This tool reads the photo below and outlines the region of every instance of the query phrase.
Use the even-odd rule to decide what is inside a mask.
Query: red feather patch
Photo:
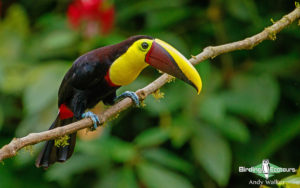
[[[70,118],[74,116],[74,114],[65,104],[61,104],[63,105],[60,105],[59,110],[59,117],[61,120]]]
[[[114,84],[111,80],[109,76],[109,70],[108,70],[104,78],[105,78],[105,79],[109,86],[114,87],[120,87],[118,85]]]

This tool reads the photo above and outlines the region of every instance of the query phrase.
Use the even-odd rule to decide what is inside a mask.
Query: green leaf
[[[10,6],[8,10],[7,11],[6,16],[4,20],[0,25],[0,34],[1,36],[2,32],[10,32],[16,36],[26,37],[28,35],[29,31],[29,21],[28,19],[25,10],[19,5],[15,4],[11,6]]]
[[[205,61],[195,66],[195,67],[199,74],[201,78],[202,82],[202,83],[206,83],[205,86],[203,86],[201,93],[202,94],[214,90],[216,85],[215,83],[221,79],[219,75],[217,76],[213,76],[213,80],[212,78],[211,80],[213,72],[212,69],[210,62],[210,60],[205,60]]]
[[[13,181],[15,181],[15,176],[12,170],[9,170],[11,169],[6,167],[8,166],[3,166],[3,164],[0,164],[1,165],[0,168],[0,187],[18,187],[14,185],[17,184]]]
[[[10,5],[8,10],[7,10],[5,19],[2,22],[0,19],[0,64],[3,63],[3,67],[9,67],[9,70],[3,70],[3,72],[6,76],[8,73],[12,73],[16,72],[20,74],[20,72],[16,71],[17,67],[12,68],[11,66],[20,62],[24,63],[24,58],[25,40],[29,33],[29,22],[25,10],[20,6],[14,3],[11,7]],[[11,82],[4,76],[3,85],[8,85],[7,82]],[[15,87],[13,86],[3,86],[6,90],[9,88]],[[16,79],[10,78],[12,80],[18,80]],[[10,85],[14,85],[14,83],[10,83]],[[19,75],[14,75],[17,76]]]
[[[32,69],[31,68],[31,67],[25,64],[27,63],[23,61],[19,61],[17,57],[9,57],[7,61],[5,59],[5,64],[3,64],[5,68],[3,70],[3,79],[1,87],[2,87],[3,91],[4,92],[8,94],[17,94],[15,93],[21,94],[26,87],[28,83],[27,74],[28,70]],[[18,54],[10,54],[13,56],[18,56]],[[1,58],[1,53],[0,56]]]
[[[1,85],[5,84],[3,83],[4,81],[4,77],[3,68],[4,66],[2,62],[3,61],[1,57],[0,58],[0,88],[4,87]]]
[[[27,84],[23,97],[23,102],[26,116],[22,120],[16,131],[16,135],[23,136],[31,132],[35,132],[44,130],[49,128],[57,114],[57,96],[59,85],[69,65],[68,63],[55,61],[55,62],[40,66],[37,66],[31,69],[27,74],[25,79]],[[38,113],[40,115],[35,115]]]
[[[189,50],[190,48],[186,41],[179,35],[175,33],[169,32],[159,32],[161,33],[156,33],[155,36],[156,37],[160,39],[165,41],[174,47],[188,59],[189,59],[190,55],[190,51]]]
[[[14,160],[15,160],[15,165],[17,165],[19,167],[25,167],[27,165],[32,165],[34,160],[33,161],[33,157],[37,155],[39,153],[35,153],[39,151],[39,150],[37,151],[35,150],[36,148],[32,146],[28,146],[23,149],[19,151],[18,152],[18,156],[17,154]]]
[[[31,114],[37,113],[47,106],[53,101],[57,98],[57,90],[52,88],[58,88],[59,84],[56,80],[52,79],[52,73],[50,72],[45,72],[45,75],[38,80],[33,84],[26,89],[24,98],[25,108],[26,108],[28,113]]]
[[[204,121],[216,128],[225,136],[230,139],[235,141],[246,142],[250,138],[250,134],[249,131],[244,123],[238,119],[232,116],[227,115],[226,112],[226,106],[224,101],[222,97],[213,95],[204,98],[200,104],[199,107],[199,111],[201,119],[206,120]]]
[[[176,80],[169,84],[168,83],[169,87],[166,89],[162,89],[161,92],[165,93],[164,98],[162,98],[158,100],[151,96],[146,98],[145,102],[146,106],[146,110],[152,115],[153,115],[157,116],[161,114],[175,111],[181,108],[186,105],[186,100],[183,99],[188,98],[192,95],[194,95],[194,88],[193,88],[187,84],[180,80],[176,79]],[[180,93],[180,95],[174,94],[176,93]]]
[[[249,130],[245,124],[239,119],[233,116],[226,116],[223,120],[223,121],[217,124],[215,124],[215,126],[223,135],[232,140],[242,142],[247,142],[250,138],[250,134]]]
[[[299,53],[290,53],[287,55],[283,55],[271,57],[266,57],[268,58],[258,61],[256,61],[253,65],[253,70],[260,73],[268,73],[277,76],[284,76],[286,77],[295,72],[299,70],[300,67],[299,62]]]
[[[278,122],[278,124],[272,128],[272,132],[269,133],[268,136],[264,142],[261,142],[261,144],[255,147],[256,153],[256,159],[259,160],[268,156],[270,156],[285,144],[297,136],[300,132],[300,114],[298,114],[294,116],[291,116],[286,120],[282,122]]]
[[[38,116],[35,114],[27,114],[22,120],[15,132],[17,137],[21,137],[28,134],[32,132],[38,132],[47,130],[50,127],[54,120],[57,115],[57,105],[56,103],[54,104],[55,103],[48,105],[47,108],[42,111],[37,114],[39,114]]]
[[[24,100],[25,108],[29,114],[33,114],[38,112],[45,108],[53,101],[57,99],[57,96],[59,85],[67,68],[67,64],[63,62],[54,62],[44,66],[36,67],[34,71],[32,71],[30,77],[32,77],[32,81],[30,85],[26,88],[24,96]]]
[[[138,184],[137,184],[135,176],[132,168],[126,167],[122,168],[120,168],[107,173],[99,180],[95,187],[96,188],[103,188],[101,187],[108,188],[138,188]]]
[[[213,179],[221,186],[227,185],[230,176],[231,166],[231,152],[228,143],[218,134],[209,127],[199,127],[193,138],[191,144],[192,149],[197,161],[206,171],[211,177]]]
[[[4,82],[5,75],[8,72],[4,72],[5,69],[4,68],[12,65],[18,63],[20,58],[21,58],[24,42],[21,37],[18,36],[11,33],[0,33],[0,42],[1,40],[0,47],[0,62],[3,66],[3,73],[4,75],[2,79],[3,79]],[[10,72],[13,72],[11,69]],[[1,83],[4,84],[5,84],[5,82]]]
[[[288,99],[286,100],[290,100],[293,101],[296,105],[297,106],[299,105],[300,101],[300,94],[299,96],[300,91],[300,87],[298,87],[297,80],[296,82],[292,82],[286,83],[284,85],[283,84],[281,89],[282,91],[282,95]],[[298,83],[300,83],[299,81]]]
[[[189,181],[186,178],[155,164],[145,163],[141,163],[137,165],[138,175],[141,180],[147,187],[152,188],[191,188],[193,187]]]
[[[193,166],[173,153],[172,153],[167,150],[158,148],[153,148],[155,149],[150,149],[144,150],[142,151],[142,155],[146,157],[145,158],[151,161],[153,161],[170,168],[183,172],[187,174],[191,174],[193,169]]]
[[[55,31],[68,29],[69,27],[66,23],[66,18],[64,15],[58,14],[44,13],[37,21],[36,26],[40,28],[42,28],[43,31],[50,32]]]
[[[95,167],[95,165],[99,163],[99,159],[91,157],[87,155],[73,155],[71,160],[65,161],[64,165],[58,164],[57,163],[47,170],[45,174],[47,180],[52,181],[57,181],[64,185],[68,184],[72,181],[71,177],[76,174],[83,172],[91,168]]]
[[[282,186],[286,188],[297,188],[297,187],[299,188],[300,184],[300,174],[296,174],[296,175],[289,176],[279,181],[278,186]]]
[[[221,122],[223,122],[226,115],[226,108],[225,104],[223,100],[220,96],[212,95],[209,96],[204,98],[200,104],[199,105],[199,112],[201,119],[202,119],[210,123],[218,124]]]
[[[124,167],[121,172],[121,177],[119,181],[118,182],[119,188],[138,188],[138,186],[134,172],[132,168],[128,167]]]
[[[117,19],[119,23],[124,22],[126,23],[127,20],[133,18],[131,17],[136,16],[139,14],[144,14],[147,12],[151,13],[152,12],[159,9],[163,9],[175,7],[179,7],[182,5],[183,1],[181,0],[167,0],[163,1],[157,0],[148,0],[144,1],[140,1],[130,5],[131,6],[126,5],[129,3],[126,3],[122,6],[121,1],[119,4],[120,7],[124,7],[125,6],[127,7],[125,8],[118,9]]]
[[[258,76],[242,75],[241,74],[235,76],[232,81],[231,85],[231,89],[223,94],[223,99],[228,110],[236,114],[242,115],[254,120],[258,123],[262,124],[267,122],[272,119],[275,110],[279,101],[279,87],[277,82],[271,76],[267,75],[256,75]]]
[[[197,124],[196,123],[192,118],[187,117],[184,115],[178,115],[172,119],[172,126],[169,127],[169,132],[171,141],[173,146],[177,148],[179,148],[183,146],[190,138],[193,133],[194,128],[192,127]]]
[[[254,22],[255,21],[260,21],[259,19],[258,12],[256,6],[256,5],[253,0],[230,0],[227,5],[229,5],[225,7],[227,8],[229,13],[231,14],[236,18],[243,21],[250,21]]]
[[[45,50],[57,50],[63,48],[70,47],[75,42],[76,36],[74,33],[67,30],[63,30],[59,31],[55,31],[48,34],[47,34],[41,42],[40,45]]]
[[[110,147],[111,158],[117,162],[121,162],[132,161],[135,157],[137,154],[137,152],[135,148],[132,143],[125,142],[119,139],[115,138],[111,138],[109,143],[108,143]]]
[[[167,131],[161,128],[153,128],[146,130],[136,137],[134,141],[136,145],[140,147],[144,147],[155,146],[161,144],[166,141],[169,137],[169,135]]]
[[[164,28],[181,21],[182,19],[186,18],[189,14],[188,9],[184,8],[180,8],[182,9],[163,9],[153,12],[148,13],[146,17],[146,28],[149,29],[160,29]]]
[[[112,171],[106,172],[100,180],[98,180],[98,181],[94,187],[97,188],[103,188],[101,187],[108,188],[117,188],[118,186],[118,182],[120,178],[121,174],[122,173],[118,170],[114,170]]]
[[[2,108],[2,106],[0,106],[0,131],[1,131],[3,124],[4,118],[4,114]],[[0,103],[0,105],[1,105],[1,104]]]
[[[76,33],[72,32],[71,30],[65,29],[61,29],[57,30],[51,31],[46,31],[37,35],[35,35],[32,39],[29,47],[26,52],[30,58],[35,59],[54,59],[67,58],[71,57],[74,61],[74,57],[78,51],[79,45],[75,42],[77,42],[77,37]]]

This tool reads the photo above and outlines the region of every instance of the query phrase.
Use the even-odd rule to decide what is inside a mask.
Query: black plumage
[[[81,114],[88,108],[92,108],[101,100],[107,104],[111,104],[113,100],[116,95],[116,90],[119,87],[111,87],[104,78],[112,63],[120,56],[125,53],[130,46],[137,40],[144,38],[148,38],[151,39],[151,37],[145,36],[134,36],[120,43],[100,48],[87,53],[79,57],[74,63],[70,69],[65,76],[61,84],[59,91],[59,97],[58,106],[65,104],[73,110],[75,117],[80,118]]]
[[[102,101],[106,104],[113,104],[116,95],[116,91],[120,86],[111,86],[104,77],[114,61],[119,57],[126,52],[129,47],[137,40],[145,38],[148,39],[153,39],[147,36],[134,36],[120,43],[96,49],[85,54],[76,59],[72,66],[66,74],[60,86],[58,96],[58,106],[62,111],[62,105],[66,106],[70,113],[74,113],[74,116],[65,118],[61,118],[58,116],[51,126],[50,129],[68,124],[81,119],[81,115],[88,109],[93,108],[98,102]],[[54,140],[47,141],[36,162],[36,166],[46,168],[50,165],[56,162],[64,162],[71,156],[74,150],[76,139],[76,133],[73,133],[68,141],[69,145],[62,147],[56,147],[54,144]]]

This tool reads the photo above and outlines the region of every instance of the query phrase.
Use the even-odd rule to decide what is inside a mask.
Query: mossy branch
[[[210,46],[205,48],[201,53],[196,56],[192,56],[190,62],[195,65],[209,58],[213,58],[221,54],[239,50],[249,50],[265,40],[276,40],[276,34],[296,20],[300,18],[300,7],[299,3],[296,3],[296,9],[279,20],[269,27],[264,29],[263,31],[253,36],[240,41],[230,43],[222,45],[216,46]],[[4,146],[0,149],[0,162],[8,158],[15,156],[19,150],[27,146],[36,144],[43,141],[51,140],[56,139],[63,142],[58,144],[64,144],[63,140],[58,138],[66,138],[65,136],[85,128],[88,128],[92,126],[92,120],[88,118],[89,119],[83,119],[65,126],[56,128],[51,130],[44,131],[39,133],[31,133],[25,137],[19,138],[15,138],[8,144]],[[153,93],[157,91],[164,85],[172,81],[174,77],[164,74],[145,87],[136,91],[136,93],[141,101],[145,99],[148,95]],[[98,114],[101,124],[103,124],[108,120],[120,113],[122,111],[128,108],[133,104],[131,99],[127,98],[123,100],[112,106],[103,112]]]

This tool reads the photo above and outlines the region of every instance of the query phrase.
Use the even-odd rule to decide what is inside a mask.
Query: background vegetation
[[[197,68],[203,80],[203,91],[198,97],[193,88],[177,80],[161,89],[164,97],[148,97],[143,108],[131,108],[92,134],[80,133],[75,152],[70,160],[63,164],[56,164],[46,171],[35,168],[34,161],[42,144],[21,151],[15,158],[5,160],[0,167],[0,188],[32,187],[95,187],[112,188],[157,187],[161,188],[218,187],[246,187],[250,179],[259,179],[255,175],[247,173],[238,173],[238,166],[255,166],[267,157],[272,163],[282,167],[298,167],[300,156],[299,148],[300,116],[300,33],[298,24],[293,24],[279,34],[275,41],[266,41],[249,51],[241,51],[223,55],[202,63]],[[270,19],[276,20],[294,9],[294,1],[278,0],[255,1],[251,0],[213,0],[209,1],[185,0],[104,1],[95,5],[97,10],[87,17],[85,12],[72,12],[70,6],[78,7],[83,6],[67,0],[17,0],[5,1],[1,0],[0,8],[0,146],[6,144],[14,137],[20,137],[32,132],[47,130],[57,113],[57,90],[64,74],[78,56],[92,49],[118,42],[130,36],[138,34],[146,34],[168,41],[187,57],[198,54],[204,47],[239,40],[257,33],[272,23]],[[134,83],[119,91],[139,89],[149,83],[159,75],[158,71],[148,68]],[[274,177],[280,179],[293,174],[283,173]],[[88,0],[95,3],[100,1]]]

